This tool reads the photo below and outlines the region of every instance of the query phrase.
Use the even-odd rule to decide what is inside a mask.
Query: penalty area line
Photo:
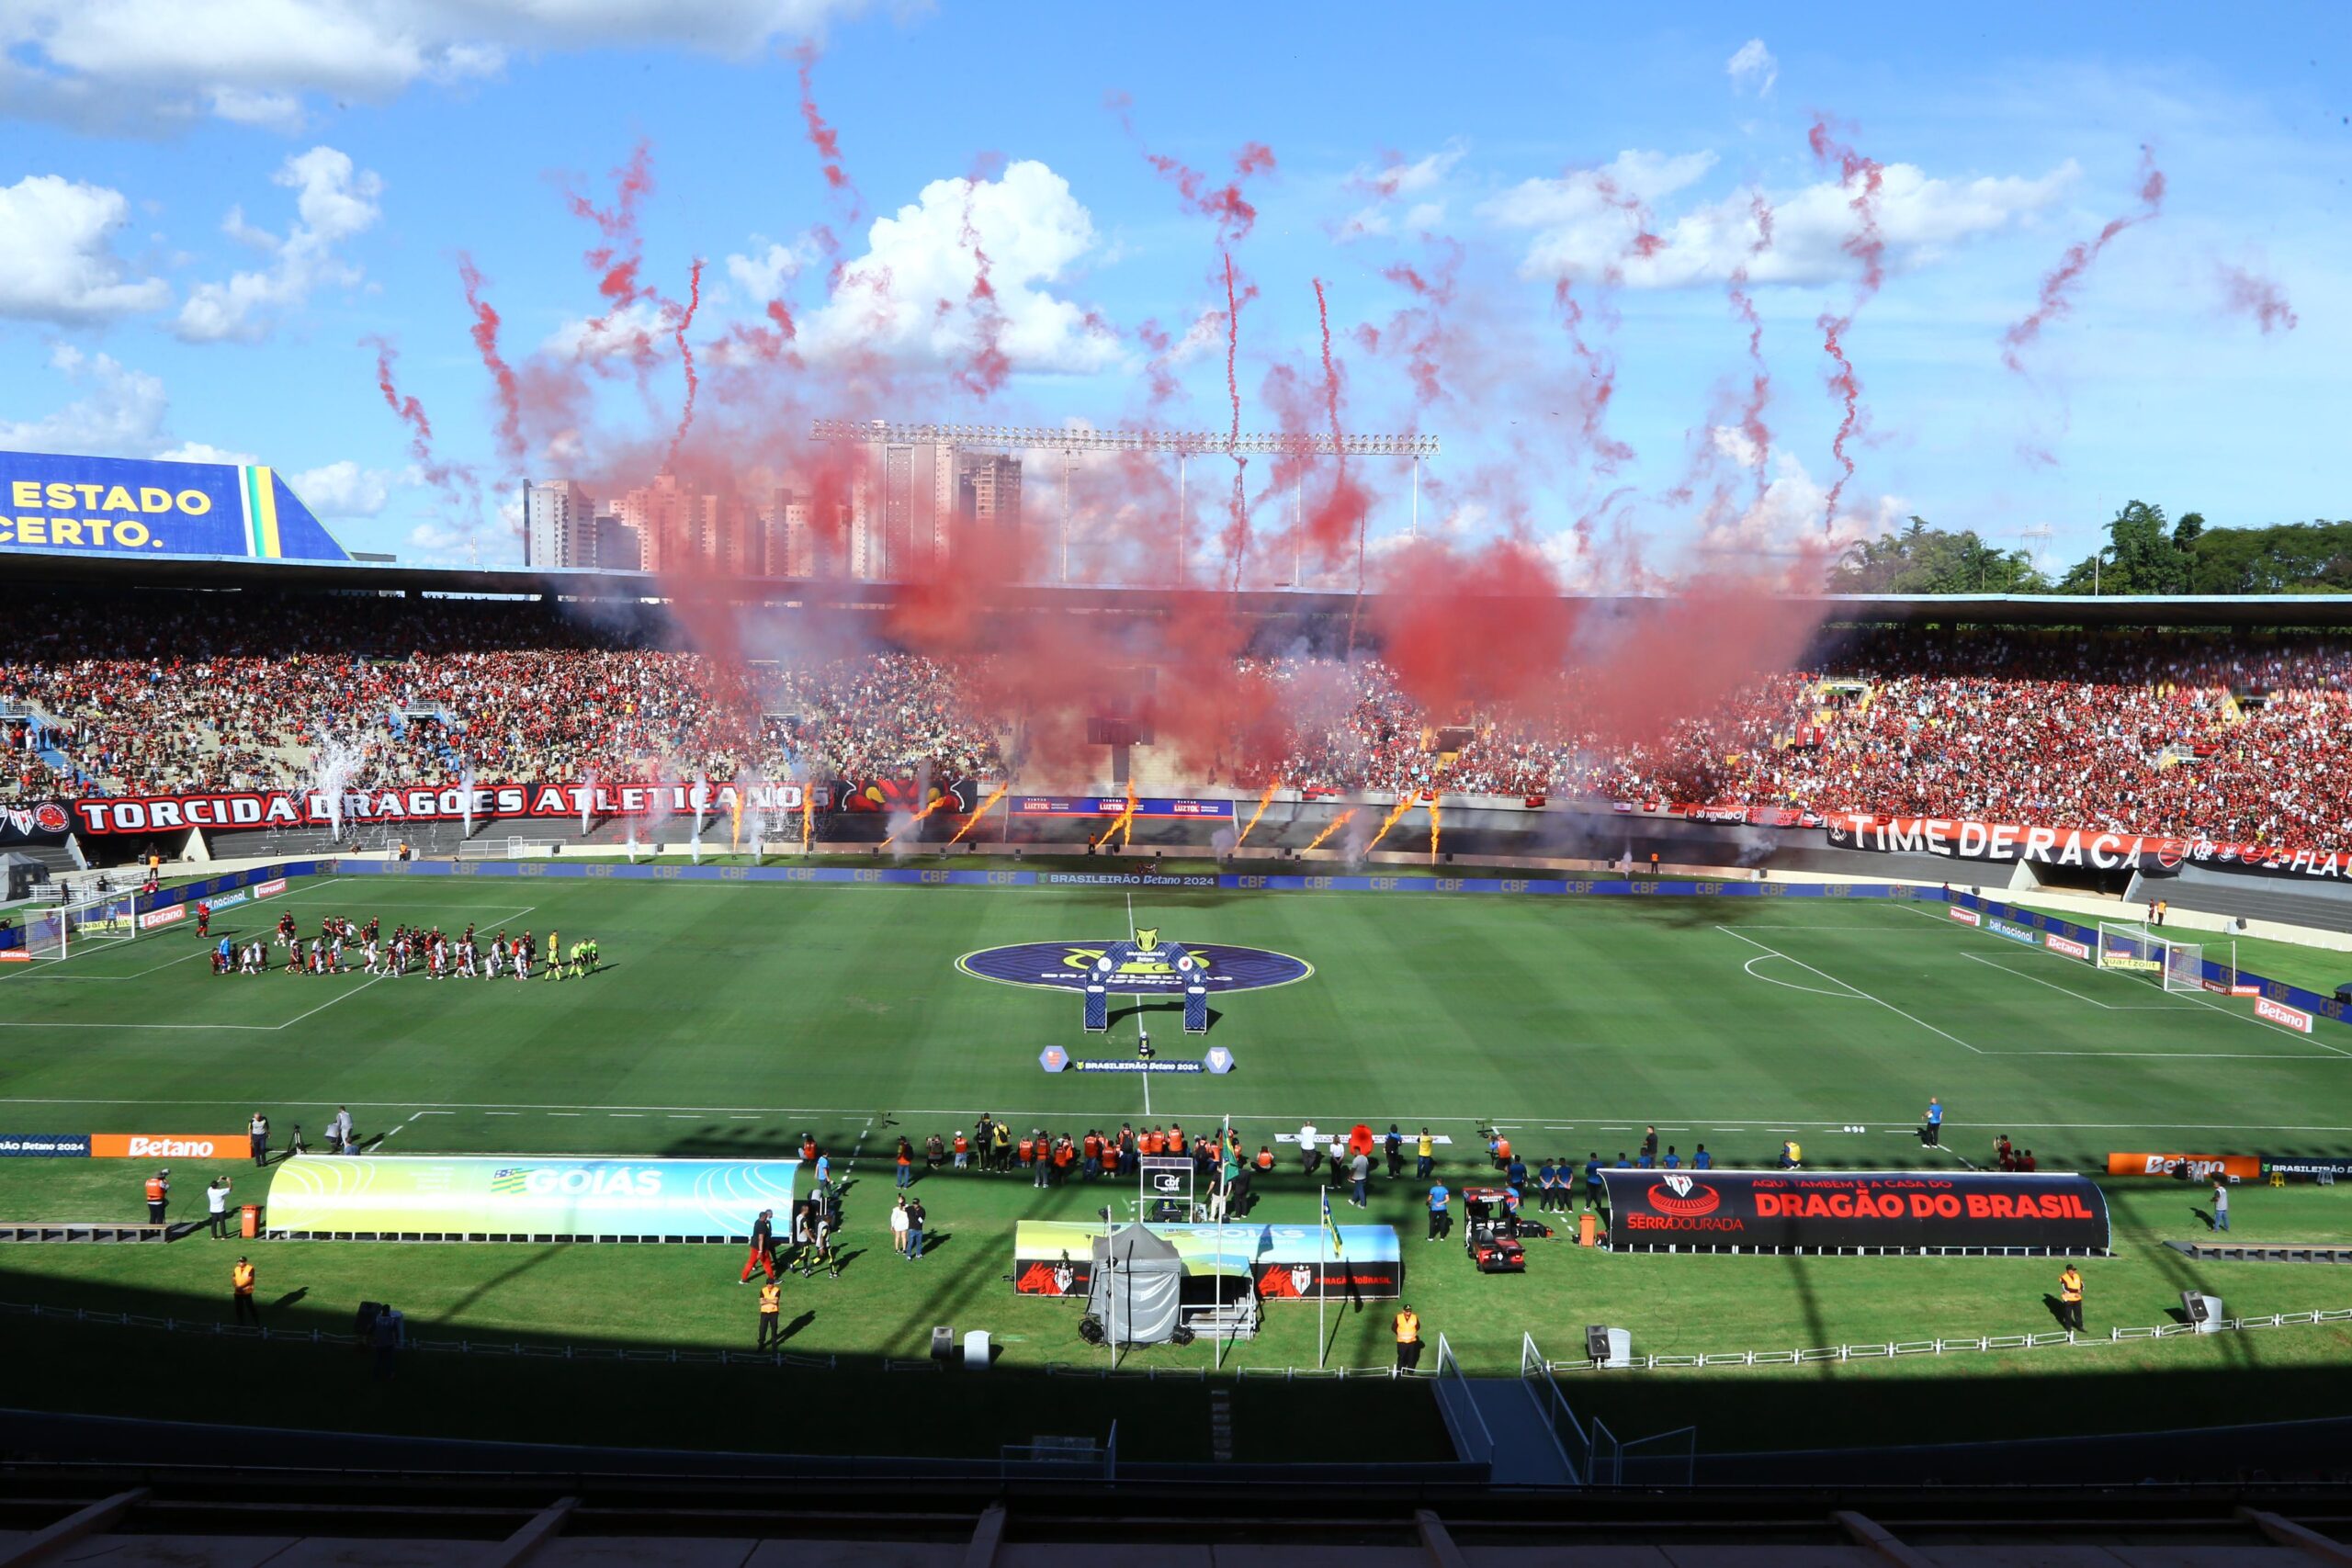
[[[1980,1055],[1986,1054],[1983,1050],[1865,990],[1766,944],[1745,936],[1731,928],[1718,924],[1713,928],[1723,933],[1799,966],[1831,983],[1843,987],[1856,998],[1871,1002],[1950,1042]]]

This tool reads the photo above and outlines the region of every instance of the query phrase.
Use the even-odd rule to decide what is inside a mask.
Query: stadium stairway
[[[1492,1440],[1491,1482],[1497,1486],[1564,1485],[1574,1482],[1557,1438],[1524,1379],[1513,1378],[1469,1378],[1464,1383]]]

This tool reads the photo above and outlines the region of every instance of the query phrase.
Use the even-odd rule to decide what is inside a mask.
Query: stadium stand
[[[1878,629],[1827,634],[1802,669],[1762,677],[1653,736],[1604,733],[1569,675],[1532,713],[1427,713],[1377,659],[1250,658],[1242,674],[1274,685],[1290,725],[1273,759],[1226,763],[1196,784],[1389,790],[1654,804],[1682,802],[1895,813],[2167,834],[2312,850],[2352,846],[2352,801],[2339,785],[2352,761],[2352,643],[2282,634]],[[755,658],[737,665],[656,647],[652,624],[514,602],[346,596],[159,596],[134,617],[96,614],[73,591],[28,592],[0,674],[1,798],[15,800],[285,786],[314,780],[318,748],[330,738],[356,749],[358,782],[492,784],[540,777],[1012,777],[1023,771],[1021,727],[989,717],[968,684],[978,672],[891,650],[806,664]],[[325,847],[290,835],[285,852]]]

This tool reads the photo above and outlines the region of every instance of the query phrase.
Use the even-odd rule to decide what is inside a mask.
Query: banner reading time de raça
[[[314,1237],[365,1235],[427,1238],[493,1235],[578,1240],[643,1236],[713,1241],[748,1238],[762,1209],[776,1210],[778,1234],[786,1234],[798,1160],[554,1158],[526,1156],[345,1156],[303,1155],[278,1167],[268,1196],[267,1221],[271,1234]]]

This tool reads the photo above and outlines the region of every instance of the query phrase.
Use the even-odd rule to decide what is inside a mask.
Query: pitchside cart
[[[1522,1273],[1526,1266],[1522,1237],[1549,1237],[1552,1234],[1550,1228],[1522,1213],[1515,1218],[1507,1216],[1504,1188],[1467,1188],[1463,1193],[1465,1208],[1464,1249],[1480,1273]]]

